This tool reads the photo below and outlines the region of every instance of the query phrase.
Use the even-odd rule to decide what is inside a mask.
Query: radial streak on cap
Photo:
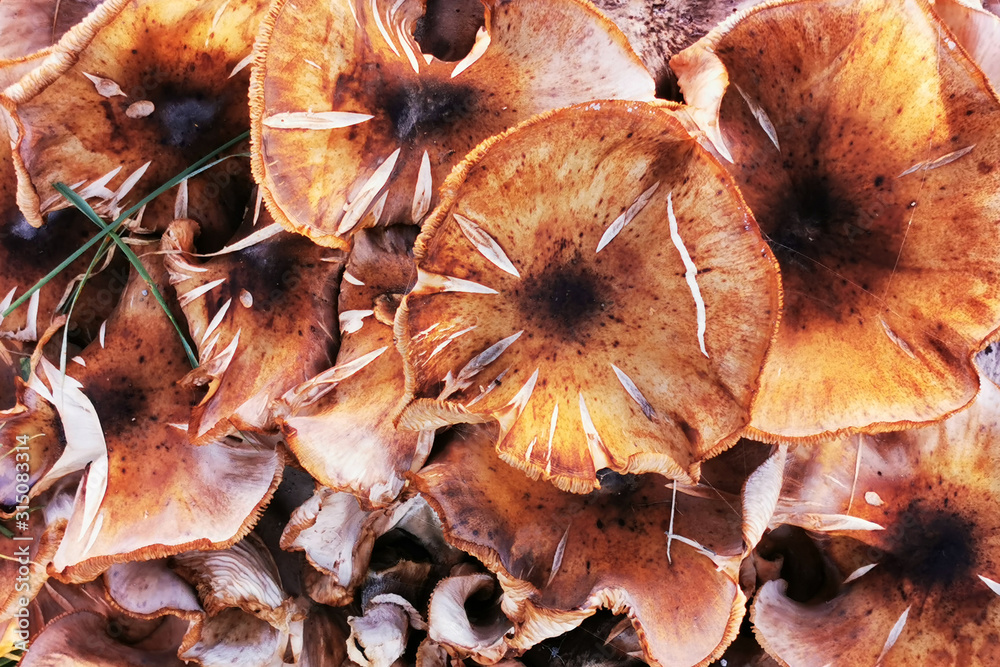
[[[498,448],[502,458],[532,475],[549,477],[562,488],[582,492],[597,486],[596,470],[655,471],[688,482],[698,461],[733,444],[747,419],[757,377],[773,332],[779,289],[773,260],[722,168],[688,136],[668,110],[639,103],[605,101],[550,113],[482,145],[444,184],[442,205],[430,216],[416,245],[418,280],[396,316],[397,341],[406,363],[408,400],[399,422],[406,428],[428,428],[446,423],[498,419],[501,424]],[[670,217],[674,236],[682,225],[686,236],[672,249],[661,220]],[[453,331],[477,327],[440,349]],[[554,417],[558,404],[580,407]],[[705,356],[707,348],[728,350],[726,355]]]

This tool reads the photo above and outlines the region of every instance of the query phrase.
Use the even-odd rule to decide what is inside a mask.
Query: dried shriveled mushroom
[[[753,605],[754,629],[763,646],[784,665],[811,665],[828,663],[898,665],[933,664],[991,665],[1000,660],[996,629],[1000,623],[1000,562],[996,557],[1000,532],[996,503],[1000,488],[994,471],[1000,440],[1000,389],[985,380],[978,398],[969,409],[936,425],[892,434],[858,437],[822,446],[823,457],[813,448],[792,453],[776,521],[793,521],[824,533],[854,538],[824,541],[820,546],[840,569],[836,596],[815,605],[792,600],[783,580],[763,585]],[[848,514],[853,522],[815,521],[817,515]]]
[[[224,0],[172,2],[113,0],[106,2],[62,38],[42,64],[4,92],[12,104],[15,151],[13,156],[19,179],[18,202],[29,225],[42,226],[44,213],[67,205],[51,186],[55,181],[82,185],[78,191],[101,210],[116,213],[125,197],[140,198],[215,148],[239,135],[247,127],[245,100],[248,72],[244,71],[264,2],[235,3]],[[243,166],[243,174],[225,173],[225,184],[235,178],[244,184],[230,191],[203,174],[189,182],[192,213],[206,228],[227,227],[226,214],[241,213],[250,177]]]
[[[281,453],[264,444],[241,443],[233,439],[221,439],[197,448],[188,441],[187,424],[194,395],[177,384],[188,368],[178,336],[146,284],[134,271],[117,311],[107,323],[103,336],[86,348],[64,378],[53,365],[42,359],[47,386],[37,377],[34,385],[55,393],[51,401],[58,409],[69,441],[63,456],[79,470],[87,466],[65,536],[51,568],[60,578],[77,581],[91,579],[114,562],[162,557],[194,548],[224,547],[245,535],[280,480],[283,465]],[[166,272],[154,245],[138,249],[148,273],[162,278],[159,289],[165,292]]]
[[[357,232],[340,288],[339,313],[341,342],[336,366],[303,383],[284,397],[279,420],[288,445],[301,464],[324,486],[353,493],[366,504],[384,506],[396,499],[404,485],[404,474],[422,465],[429,451],[431,435],[395,429],[392,422],[406,388],[402,360],[393,343],[392,323],[400,298],[413,284],[417,276],[411,250],[418,230],[411,226],[395,226]]]
[[[343,262],[338,253],[317,246],[297,235],[281,231],[244,248],[238,239],[230,246],[237,249],[201,262],[187,254],[193,251],[197,226],[190,220],[176,220],[167,231],[165,247],[179,252],[167,256],[165,262],[198,351],[200,366],[189,374],[185,382],[196,386],[207,385],[207,391],[193,411],[188,433],[193,443],[200,444],[229,433],[234,428],[244,431],[276,430],[272,412],[272,402],[306,378],[330,366],[337,345],[335,292]],[[249,239],[255,231],[249,221],[242,230],[244,239]],[[265,211],[261,211],[258,225],[274,224]]]
[[[369,562],[376,539],[412,515],[426,522],[427,505],[417,497],[387,508],[370,511],[363,510],[357,498],[351,494],[320,488],[307,502],[294,512],[281,538],[282,549],[305,551],[309,563],[327,578],[323,581],[306,579],[307,588],[312,583],[311,595],[321,603],[340,606],[350,603],[367,575]]]
[[[673,60],[683,88],[703,105],[702,127],[720,152],[732,156],[734,176],[780,263],[785,293],[781,324],[764,372],[751,426],[756,437],[773,441],[813,440],[844,432],[889,430],[940,418],[967,405],[976,395],[978,380],[972,360],[1000,321],[1000,227],[996,223],[1000,202],[1000,102],[986,80],[925,3],[914,0],[861,0],[851,3],[816,1],[770,3],[728,22]]]
[[[699,462],[733,445],[746,423],[779,306],[779,287],[775,262],[727,173],[685,132],[669,110],[640,103],[606,101],[573,107],[534,119],[478,148],[447,180],[442,205],[435,211],[415,245],[419,278],[396,314],[396,337],[406,365],[408,404],[399,421],[404,427],[426,429],[457,422],[499,421],[499,456],[533,477],[545,477],[564,489],[583,493],[597,487],[597,471],[606,467],[621,473],[657,472],[684,482],[697,477]]]
[[[453,165],[481,141],[543,111],[597,98],[653,99],[653,82],[619,30],[588,3],[578,0],[486,2],[487,19],[469,55],[456,65],[422,54],[412,34],[424,10],[418,0],[325,3],[275,1],[261,32],[251,83],[253,171],[271,211],[282,224],[325,245],[342,246],[359,225],[420,222],[436,201],[436,189]]]
[[[567,494],[542,481],[519,480],[517,473],[498,461],[486,445],[495,435],[488,426],[458,426],[415,479],[415,484],[442,519],[448,540],[478,558],[498,575],[505,592],[504,610],[515,623],[517,631],[509,641],[514,648],[523,649],[575,627],[601,607],[630,615],[650,664],[705,665],[722,653],[739,629],[746,600],[735,579],[742,552],[741,515],[724,499],[674,494],[667,481],[656,475],[636,476],[606,475],[601,489],[588,495]]]

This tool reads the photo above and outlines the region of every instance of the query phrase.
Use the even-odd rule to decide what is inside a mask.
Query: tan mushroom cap
[[[776,520],[839,513],[881,526],[882,530],[838,530],[838,525],[817,523],[812,529],[853,538],[850,547],[831,554],[841,569],[842,583],[834,599],[818,605],[803,605],[784,596],[784,582],[768,582],[761,590],[753,606],[754,627],[763,646],[784,665],[808,665],[825,663],[900,665],[937,664],[992,665],[1000,661],[1000,645],[995,638],[1000,622],[1000,518],[996,510],[1000,487],[994,471],[1000,450],[1000,389],[985,380],[978,398],[970,408],[938,424],[897,433],[857,437],[820,446],[830,454],[818,458],[814,447],[795,452],[788,470]]]
[[[667,4],[656,0],[594,0],[594,5],[603,12],[621,29],[656,81],[659,90],[675,78],[668,65],[670,58],[702,37],[718,24],[736,12],[758,3],[763,0],[675,0]]]
[[[394,428],[392,421],[406,388],[403,362],[393,343],[392,321],[399,301],[417,277],[411,249],[418,230],[412,226],[396,226],[359,231],[353,238],[354,243],[339,290],[340,347],[336,366],[305,382],[285,397],[286,406],[280,420],[289,447],[301,464],[324,486],[353,493],[364,503],[381,507],[393,501],[404,487],[404,474],[421,465],[429,450],[429,437]]]
[[[67,205],[51,187],[54,182],[93,184],[107,175],[111,179],[92,203],[114,209],[124,196],[135,201],[217,147],[239,135],[247,126],[245,99],[249,72],[233,73],[250,54],[257,25],[264,12],[264,2],[235,3],[224,0],[170,2],[109,0],[65,35],[39,67],[3,92],[11,101],[17,143],[13,158],[19,179],[18,202],[29,224],[41,227],[43,212]],[[191,198],[204,201],[203,224],[222,224],[226,213],[242,211],[243,201],[224,192],[208,173],[191,180]],[[250,177],[243,167],[242,182],[246,185]]]
[[[192,234],[198,228],[188,219],[173,222],[165,237],[166,247],[183,252],[167,256],[166,266],[198,351],[200,367],[188,375],[187,383],[207,386],[207,392],[193,411],[188,436],[199,445],[228,433],[233,427],[242,431],[276,430],[271,404],[286,391],[330,365],[337,345],[335,296],[343,259],[338,253],[316,245],[297,235],[282,231],[246,247],[201,261],[187,254],[194,250]],[[262,230],[274,221],[262,210],[256,225]],[[246,239],[260,230],[246,222],[239,236]],[[237,239],[231,247],[243,245]]]
[[[67,31],[79,22],[100,3],[99,0],[5,0],[0,7],[0,25],[4,26],[4,39],[0,47],[0,60],[12,60],[21,59],[50,47]]]
[[[655,665],[706,665],[721,653],[736,634],[744,613],[745,598],[728,567],[718,567],[732,556],[737,564],[742,553],[741,516],[727,501],[677,494],[669,562],[667,533],[671,528],[672,489],[667,481],[657,475],[616,477],[615,482],[587,496],[565,493],[544,482],[519,479],[518,473],[499,462],[486,445],[495,435],[495,426],[465,426],[454,429],[415,478],[415,484],[444,522],[447,539],[478,558],[498,575],[507,596],[503,608],[516,625],[516,634],[509,641],[516,648],[528,648],[543,639],[564,633],[602,607],[628,614],[639,635],[649,663]]]
[[[567,491],[586,492],[597,486],[596,471],[657,472],[684,482],[696,477],[699,462],[733,445],[746,424],[779,307],[779,284],[775,262],[727,173],[681,127],[668,110],[646,104],[609,101],[581,105],[539,117],[482,146],[448,178],[441,203],[415,244],[419,278],[396,315],[396,335],[406,366],[409,403],[399,420],[402,427],[427,429],[454,422],[500,421],[499,452],[502,459],[536,477],[543,476]]]
[[[486,2],[488,19],[469,57],[456,65],[424,56],[411,35],[422,10],[418,0],[350,2],[274,2],[261,33],[251,81],[251,111],[254,175],[274,216],[284,225],[325,245],[340,246],[358,225],[419,222],[436,203],[436,189],[453,166],[477,144],[535,114],[591,99],[614,98],[652,100],[654,83],[619,30],[590,4],[581,0]]]
[[[197,448],[189,442],[186,427],[194,394],[176,384],[189,369],[179,338],[142,279],[133,273],[118,309],[107,324],[104,338],[91,344],[81,355],[85,365],[71,368],[64,381],[50,363],[45,371],[50,388],[69,392],[61,415],[66,433],[88,432],[94,452],[78,493],[75,508],[51,570],[61,579],[72,581],[90,580],[112,563],[160,557],[195,548],[222,548],[244,536],[280,481],[283,464],[282,454],[264,445],[250,447],[233,439],[221,439]],[[159,290],[169,296],[162,256],[154,253],[156,246],[138,248],[149,274],[162,279]],[[78,404],[85,408],[71,413],[70,407]]]
[[[979,383],[971,360],[1000,322],[1000,229],[996,222],[1000,213],[1000,102],[982,75],[924,3],[913,0],[862,0],[852,3],[805,1],[770,3],[728,22],[674,60],[683,88],[699,98],[721,99],[720,136],[708,108],[702,126],[719,151],[731,153],[733,175],[780,263],[785,296],[779,333],[764,370],[751,424],[753,437],[775,441],[813,440],[847,432],[889,430],[938,419],[970,403]]]
[[[133,645],[113,636],[121,631],[112,618],[90,610],[83,610],[66,614],[49,623],[33,642],[18,664],[28,667],[120,667],[124,665],[142,665],[152,667],[182,667],[186,664],[178,658],[176,646],[146,648],[142,642]],[[165,622],[145,641],[157,641],[160,645],[174,633],[174,623]]]

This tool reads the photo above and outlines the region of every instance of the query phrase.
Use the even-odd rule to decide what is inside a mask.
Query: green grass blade
[[[122,239],[114,231],[115,223],[105,224],[93,209],[85,200],[63,183],[55,183],[54,188],[92,221],[102,229],[102,233],[106,235],[116,244],[145,282],[156,300],[176,330],[192,368],[197,368],[199,364],[186,336],[157,287],[151,276],[149,275],[141,261]]]
[[[186,169],[157,188],[133,206],[122,213],[115,222],[119,222],[132,216],[148,203],[184,180],[196,175],[218,163],[218,161],[210,165],[208,163],[219,154],[245,140],[249,137],[250,131],[246,131],[191,165]]]
[[[109,241],[106,237],[92,259],[80,282],[75,289],[67,310],[67,318],[64,326],[60,354],[60,372],[62,377],[65,378],[66,372],[66,362],[70,324],[71,319],[77,302],[87,282],[92,274],[94,269],[103,255],[108,251]]]

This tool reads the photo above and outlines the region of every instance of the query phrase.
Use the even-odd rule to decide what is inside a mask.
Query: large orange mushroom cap
[[[1000,618],[1000,517],[996,511],[1000,487],[994,470],[1000,451],[1000,389],[985,379],[979,396],[970,408],[936,425],[895,433],[854,437],[820,446],[823,456],[816,456],[816,447],[793,450],[774,521],[798,524],[840,539],[818,542],[840,569],[839,591],[829,601],[804,604],[787,597],[784,581],[770,581],[762,587],[753,605],[754,629],[764,647],[784,665],[840,664],[921,665],[993,665],[1000,661],[1000,646],[996,639]],[[835,516],[845,517],[835,523],[821,518]],[[869,530],[852,530],[868,523]]]
[[[418,230],[412,226],[394,226],[357,232],[340,288],[339,309],[341,343],[336,366],[305,382],[287,395],[280,422],[289,447],[303,466],[324,486],[353,493],[366,504],[382,506],[392,502],[404,487],[404,474],[421,465],[429,452],[430,436],[394,428],[392,421],[406,388],[403,362],[393,343],[392,321],[400,298],[415,282],[416,271],[411,249]]]
[[[52,188],[54,181],[93,187],[92,204],[115,213],[124,197],[140,198],[212,150],[239,135],[248,125],[245,103],[248,75],[243,61],[249,57],[257,24],[264,13],[264,2],[140,2],[113,0],[104,3],[63,37],[39,66],[3,92],[11,104],[15,165],[19,177],[18,203],[30,225],[41,226],[44,212],[69,205]],[[191,200],[204,209],[199,218],[204,225],[225,226],[225,215],[242,210],[249,176],[244,165],[242,177],[231,172],[216,177],[205,174],[190,180]],[[243,182],[243,193],[227,192],[225,186],[234,178]]]
[[[803,0],[768,4],[728,22],[674,60],[684,90],[702,105],[701,125],[720,153],[731,155],[733,175],[780,263],[785,296],[781,324],[764,372],[750,427],[754,437],[775,441],[807,440],[847,431],[893,429],[940,418],[970,403],[979,384],[972,360],[1000,321],[1000,146],[1000,102],[982,74],[923,2],[912,0],[864,0],[848,3]]]
[[[497,573],[505,591],[504,610],[517,626],[510,645],[522,649],[575,627],[601,607],[628,614],[637,631],[648,660],[653,665],[706,665],[721,653],[736,634],[744,613],[745,598],[734,577],[743,549],[740,511],[725,499],[676,494],[676,511],[670,485],[659,475],[631,476],[610,475],[603,488],[588,495],[568,494],[544,482],[518,479],[518,474],[497,460],[487,445],[495,436],[495,426],[477,425],[454,428],[413,481],[441,518],[449,541],[480,559],[489,569]],[[668,548],[668,531],[674,536]]]
[[[186,427],[195,395],[177,383],[189,369],[179,338],[145,282],[134,272],[117,311],[108,322],[104,336],[87,347],[63,378],[54,366],[43,360],[41,365],[70,440],[69,446],[77,446],[72,437],[86,438],[93,451],[67,529],[50,571],[72,582],[90,580],[112,563],[160,557],[195,548],[225,547],[247,533],[280,481],[283,465],[282,454],[271,447],[222,438],[200,447],[191,445]],[[150,275],[158,277],[161,293],[167,290],[165,268],[154,246],[141,256]]]
[[[480,142],[537,113],[591,99],[614,98],[652,100],[654,83],[620,31],[588,3],[579,0],[486,2],[487,22],[469,56],[460,63],[447,63],[423,54],[411,35],[423,11],[418,0],[391,3],[386,0],[311,2],[274,2],[261,32],[251,82],[251,111],[254,175],[275,218],[288,228],[329,246],[344,246],[353,229],[367,224],[420,222],[436,202],[436,189],[453,165]]]
[[[396,335],[406,366],[409,403],[399,420],[403,427],[429,429],[448,423],[497,420],[501,425],[497,447],[502,459],[536,477],[543,476],[566,490],[585,492],[597,486],[597,471],[656,472],[684,481],[697,477],[697,463],[734,444],[746,423],[779,306],[779,285],[773,258],[725,171],[687,134],[667,110],[645,104],[610,101],[581,105],[543,116],[483,145],[448,179],[443,200],[415,244],[419,278],[396,315]]]

